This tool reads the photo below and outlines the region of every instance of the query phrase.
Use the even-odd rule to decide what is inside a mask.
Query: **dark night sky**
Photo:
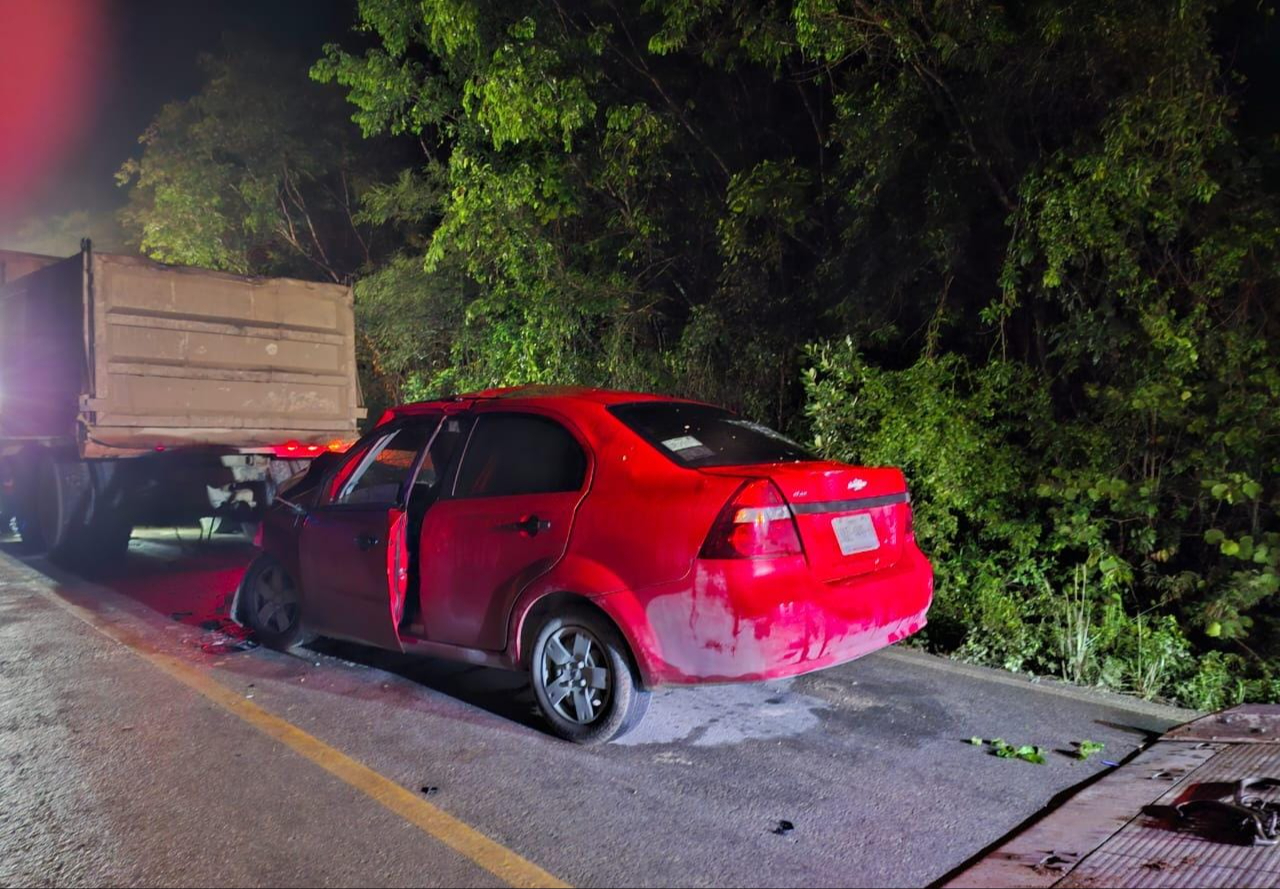
[[[355,20],[355,0],[87,0],[106,4],[108,24],[101,37],[106,49],[101,78],[88,88],[96,91],[96,114],[91,114],[56,172],[43,178],[31,199],[21,208],[0,208],[0,236],[33,218],[79,210],[108,211],[122,204],[125,192],[114,184],[114,174],[122,162],[138,151],[137,138],[166,102],[191,96],[200,86],[199,54],[217,50],[225,32],[249,32],[266,35],[273,45],[303,54],[307,58],[318,58],[324,43],[343,40]],[[0,0],[0,13],[4,2],[43,3],[47,0]]]

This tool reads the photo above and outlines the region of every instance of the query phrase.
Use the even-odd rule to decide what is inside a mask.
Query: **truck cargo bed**
[[[5,380],[0,407],[0,435],[10,438],[77,438],[84,453],[98,456],[191,445],[252,449],[288,442],[321,443],[354,437],[362,417],[355,365],[353,301],[350,287],[279,278],[255,278],[155,263],[148,260],[89,251],[27,275],[0,288],[0,379]]]

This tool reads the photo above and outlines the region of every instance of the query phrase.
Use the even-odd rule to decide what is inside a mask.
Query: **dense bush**
[[[1138,466],[1119,464],[1095,426],[1054,420],[1051,400],[1027,368],[994,359],[977,368],[955,356],[923,359],[900,371],[875,367],[848,340],[812,347],[805,382],[815,446],[832,457],[853,462],[902,465],[910,480],[919,539],[937,567],[937,595],[924,641],[929,647],[977,662],[1045,674],[1211,709],[1247,700],[1280,700],[1280,676],[1275,672],[1275,532],[1259,544],[1247,533],[1233,540],[1213,524],[1247,528],[1256,520],[1274,525],[1275,515],[1258,484],[1223,488],[1194,428],[1213,429],[1189,417],[1181,448],[1168,462],[1177,468],[1157,484],[1130,476]],[[1242,450],[1223,458],[1245,463],[1253,457],[1251,431]],[[1241,654],[1215,649],[1229,637]]]

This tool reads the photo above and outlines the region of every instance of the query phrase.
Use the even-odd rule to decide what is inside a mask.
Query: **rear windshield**
[[[679,465],[693,468],[815,460],[814,455],[793,441],[763,425],[742,419],[724,409],[706,405],[659,401],[618,405],[608,409],[623,423]]]

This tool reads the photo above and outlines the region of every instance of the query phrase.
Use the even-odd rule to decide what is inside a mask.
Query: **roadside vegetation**
[[[164,261],[355,282],[367,400],[378,404],[477,387],[533,382],[653,389],[720,402],[792,433],[839,460],[902,465],[911,481],[918,532],[938,571],[937,602],[922,644],[963,659],[1209,708],[1280,699],[1280,200],[1277,24],[1271,2],[982,2],[647,0],[642,3],[361,0],[359,29],[319,59],[286,59],[241,40],[207,61],[204,91],[162,110],[119,177],[131,197],[122,221],[142,251]]]

